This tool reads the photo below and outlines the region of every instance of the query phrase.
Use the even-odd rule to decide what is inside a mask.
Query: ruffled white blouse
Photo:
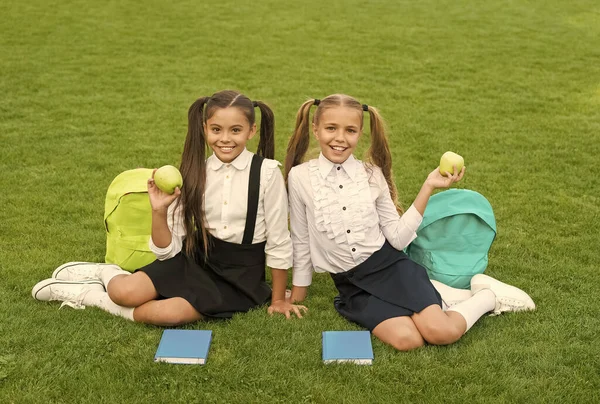
[[[351,156],[343,164],[335,164],[328,160],[321,154],[318,158],[294,167],[289,173],[288,182],[291,234],[293,246],[293,286],[307,286],[311,284],[313,269],[317,272],[339,273],[349,270],[363,262],[382,247],[386,239],[398,250],[402,250],[416,238],[416,231],[423,220],[421,215],[413,205],[400,217],[389,194],[389,189],[382,172],[378,167],[367,165]]]

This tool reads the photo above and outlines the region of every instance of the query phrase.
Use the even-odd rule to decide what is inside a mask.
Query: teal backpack
[[[105,201],[104,221],[107,237],[105,262],[119,265],[123,270],[133,271],[154,261],[156,257],[149,247],[149,239],[151,235],[152,212],[147,190],[147,181],[152,175],[152,169],[139,168],[123,172],[114,179],[108,188]]]
[[[452,189],[433,195],[430,199],[426,208],[422,222],[417,232],[417,237],[406,249],[407,255],[414,261],[425,267],[430,278],[441,282],[452,287],[468,289],[473,275],[485,272],[488,262],[488,253],[496,234],[496,223],[492,208],[487,199],[480,194],[470,190]]]

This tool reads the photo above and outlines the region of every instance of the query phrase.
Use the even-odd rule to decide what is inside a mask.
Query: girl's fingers
[[[302,318],[302,316],[300,312],[300,311],[297,306],[293,306],[295,307],[293,309],[295,313],[298,318]]]

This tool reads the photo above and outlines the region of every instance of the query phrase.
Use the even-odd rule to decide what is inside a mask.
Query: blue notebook
[[[156,362],[165,362],[179,364],[205,364],[207,359],[208,352],[212,338],[212,330],[186,330],[168,329],[163,332],[154,360]]]
[[[323,361],[325,364],[341,362],[346,362],[364,365],[371,365],[374,358],[371,341],[371,335],[369,331],[324,331],[322,334],[323,356]]]

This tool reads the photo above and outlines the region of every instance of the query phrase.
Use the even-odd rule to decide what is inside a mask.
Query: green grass
[[[355,1],[174,1],[4,1],[0,3],[0,308],[0,402],[234,402],[328,402],[600,402],[600,307],[598,299],[600,192],[597,170],[600,153],[600,7],[597,1]],[[402,200],[407,206],[443,152],[450,149],[464,155],[469,171],[460,186],[481,192],[493,203],[499,233],[491,252],[489,274],[528,290],[538,305],[537,312],[482,319],[460,342],[448,347],[428,347],[402,354],[374,340],[375,364],[370,367],[321,365],[320,331],[358,329],[338,316],[331,303],[335,290],[327,275],[315,276],[306,319],[289,321],[258,310],[223,323],[196,323],[187,327],[213,329],[214,339],[207,366],[173,366],[151,362],[163,329],[128,322],[93,308],[77,311],[32,300],[30,288],[60,264],[72,260],[100,261],[104,258],[103,205],[106,188],[116,174],[130,168],[178,164],[185,134],[187,108],[195,98],[232,87],[273,106],[277,119],[277,159],[282,160],[298,106],[306,99],[343,91],[381,109],[390,129],[395,173]]]

